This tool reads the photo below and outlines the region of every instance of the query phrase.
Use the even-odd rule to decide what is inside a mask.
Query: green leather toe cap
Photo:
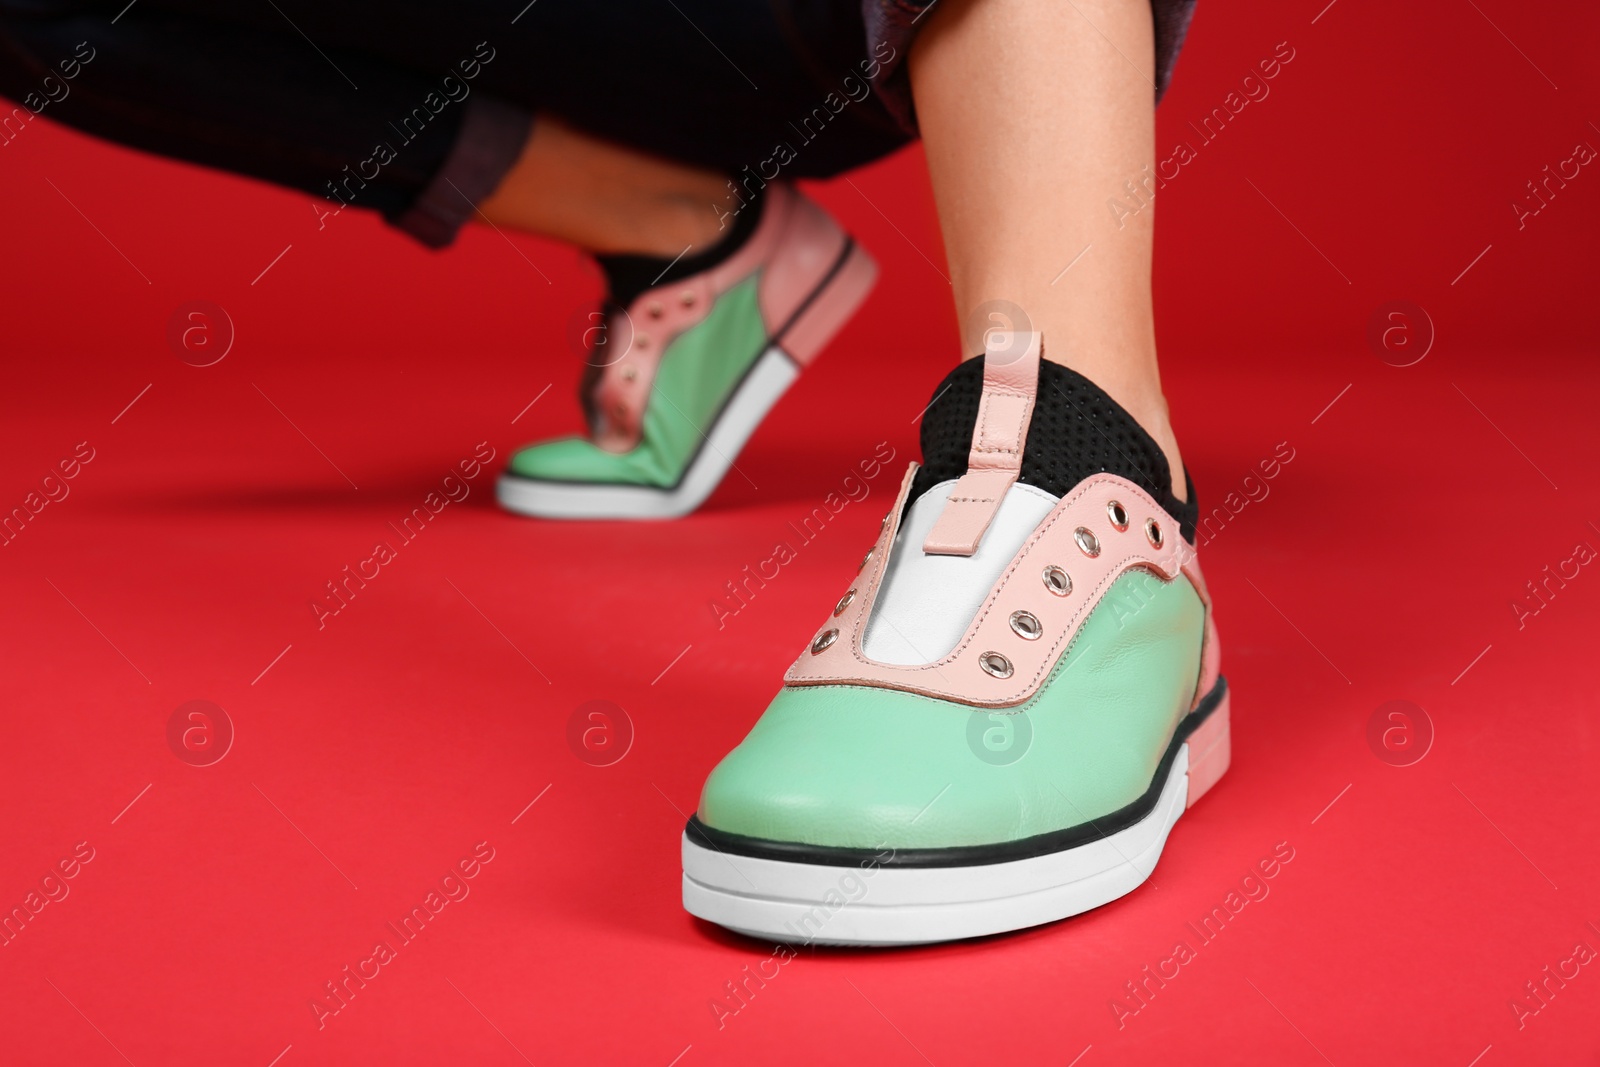
[[[677,472],[667,470],[657,454],[644,446],[625,453],[609,452],[580,437],[566,437],[530,446],[513,453],[507,470],[514,475],[546,481],[580,484],[631,485],[667,487],[674,483]]]
[[[848,848],[938,848],[999,843],[1078,826],[1129,805],[1148,789],[1178,723],[1192,703],[1199,671],[1205,607],[1185,577],[1166,583],[1142,571],[1125,574],[1114,583],[1032,701],[1001,714],[900,691],[860,686],[812,686],[783,688],[743,742],[714,769],[702,792],[698,818],[713,829],[766,840]]]

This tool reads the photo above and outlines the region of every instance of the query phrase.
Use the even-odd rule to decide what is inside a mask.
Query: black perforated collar
[[[1162,449],[1127,412],[1089,379],[1059,364],[1042,359],[1036,402],[1027,435],[1019,480],[1062,498],[1084,479],[1098,473],[1109,473],[1128,479],[1155,499],[1177,522],[1185,539],[1193,543],[1198,514],[1195,490],[1185,471],[1188,501],[1179,501],[1170,491],[1170,469]],[[983,356],[960,363],[940,384],[923,418],[920,437],[924,464],[916,474],[908,504],[934,485],[965,474],[983,383]]]

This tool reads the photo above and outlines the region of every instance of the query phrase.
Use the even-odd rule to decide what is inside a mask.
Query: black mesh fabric
[[[1059,364],[1041,359],[1037,398],[1027,435],[1019,480],[1061,498],[1087,477],[1104,471],[1127,479],[1151,495],[1178,523],[1185,540],[1194,541],[1198,509],[1192,480],[1186,478],[1188,502],[1177,500],[1170,491],[1170,470],[1164,454],[1147,432],[1119,405],[1089,379]],[[942,381],[923,417],[921,432],[923,466],[916,474],[908,504],[934,485],[965,474],[983,385],[982,356],[962,363]]]

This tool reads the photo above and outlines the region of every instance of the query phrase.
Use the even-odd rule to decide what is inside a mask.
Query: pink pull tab
[[[966,473],[955,483],[943,510],[922,547],[926,554],[973,556],[1005,496],[1019,476],[1025,441],[1036,399],[1042,336],[1038,332],[992,331],[987,334],[983,386]]]

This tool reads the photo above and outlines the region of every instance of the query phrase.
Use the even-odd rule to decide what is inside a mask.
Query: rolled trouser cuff
[[[388,221],[430,247],[442,248],[452,244],[460,228],[474,214],[479,203],[492,194],[520,155],[532,128],[533,114],[525,108],[479,93],[465,103],[457,138],[439,170],[408,208]]]

